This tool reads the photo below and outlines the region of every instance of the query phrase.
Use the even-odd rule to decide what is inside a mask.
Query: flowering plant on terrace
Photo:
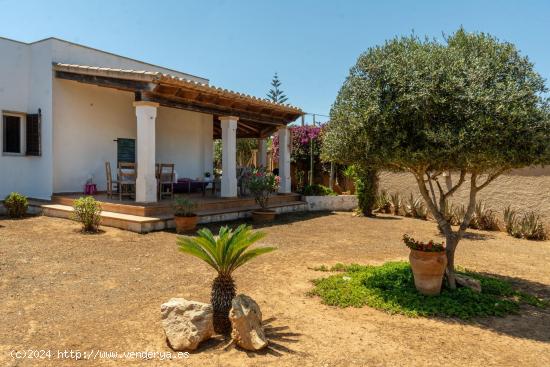
[[[255,168],[247,179],[247,187],[254,197],[256,202],[260,205],[262,209],[266,209],[268,204],[269,196],[278,190],[280,183],[280,177],[268,172],[262,167],[258,168]]]

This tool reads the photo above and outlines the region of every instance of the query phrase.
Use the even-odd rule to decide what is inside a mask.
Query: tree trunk
[[[455,233],[446,234],[446,253],[447,261],[446,276],[449,288],[452,290],[456,290],[456,280],[454,262],[455,251],[458,243]]]
[[[211,301],[213,308],[213,319],[214,329],[218,334],[227,335],[231,332],[231,323],[229,319],[229,312],[232,306],[232,300],[236,295],[236,289],[232,276],[219,274],[214,280],[212,284]]]
[[[364,167],[357,167],[356,174],[357,174],[356,181],[356,193],[358,200],[358,208],[364,216],[374,216],[373,212],[378,190],[378,172],[376,169]]]

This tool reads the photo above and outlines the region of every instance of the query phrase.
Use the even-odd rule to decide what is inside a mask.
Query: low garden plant
[[[491,209],[487,208],[485,202],[481,201],[476,203],[475,210],[469,225],[470,228],[483,230],[494,231],[499,230],[499,224],[496,212]]]
[[[378,212],[385,213],[391,213],[391,205],[392,207],[391,199],[387,192],[384,190],[382,190],[376,195],[375,200],[375,207]]]
[[[193,217],[197,215],[193,211],[198,207],[196,203],[188,199],[179,197],[175,200],[173,206],[174,211],[174,215],[180,217]]]
[[[354,264],[345,266],[338,264],[329,270],[338,271],[341,273],[314,280],[314,288],[309,294],[321,297],[323,303],[333,306],[344,307],[357,307],[368,306],[394,314],[402,314],[413,317],[424,316],[450,317],[464,319],[487,316],[502,316],[517,313],[522,303],[526,303],[534,306],[543,308],[548,306],[548,301],[516,290],[506,281],[465,270],[458,273],[481,281],[482,293],[477,293],[469,288],[457,288],[454,292],[444,288],[439,296],[424,296],[416,290],[410,265],[406,262],[389,262],[380,266],[362,265]],[[327,271],[326,267],[319,269]]]
[[[307,185],[304,189],[304,195],[307,196],[334,196],[338,194],[328,187],[319,184],[315,184],[313,185]]]
[[[27,212],[28,206],[28,201],[27,197],[23,195],[16,192],[12,192],[4,199],[3,204],[5,207],[10,218],[21,218],[25,216]]]
[[[392,205],[393,213],[395,216],[400,215],[401,211],[402,201],[400,194],[397,192],[390,194],[391,207]]]
[[[75,200],[73,207],[74,208],[73,219],[81,223],[83,232],[96,232],[99,230],[99,226],[101,219],[101,203],[97,201],[91,196],[86,196]]]
[[[411,193],[406,202],[405,209],[405,216],[415,218],[426,220],[427,218],[427,210],[425,205],[421,197],[416,197]]]
[[[547,231],[545,228],[540,215],[534,211],[530,211],[523,213],[516,211],[509,206],[504,209],[504,217],[505,229],[507,233],[514,237],[532,240],[545,240],[549,237]]]

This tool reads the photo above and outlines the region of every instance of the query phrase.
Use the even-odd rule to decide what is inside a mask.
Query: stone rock
[[[254,351],[264,349],[268,344],[262,326],[262,315],[258,304],[251,298],[241,293],[232,300],[232,307],[230,311],[229,316],[232,326],[232,337],[237,345],[244,349]]]
[[[470,288],[474,291],[478,293],[481,293],[481,286],[480,281],[472,278],[457,274],[455,276],[455,281],[456,279],[457,286]]]
[[[167,339],[171,348],[177,351],[184,350],[195,350],[201,342],[210,338],[214,335],[213,318],[213,310],[211,304],[203,303],[182,298],[173,298],[161,305],[162,325]]]

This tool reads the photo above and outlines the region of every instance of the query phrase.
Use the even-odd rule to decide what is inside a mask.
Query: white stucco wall
[[[50,38],[33,44],[33,46],[37,44],[44,43],[51,45],[52,51],[53,62],[57,62],[64,63],[81,65],[98,66],[114,68],[138,70],[157,71],[169,74],[203,83],[208,83],[208,79],[181,72],[121,56],[84,46],[53,38]]]
[[[114,176],[116,167],[117,144],[114,140],[118,138],[136,138],[136,117],[133,105],[134,95],[130,93],[63,80],[54,81],[54,192],[80,192],[88,178],[92,176],[100,191],[106,188],[106,181],[104,163],[110,161]],[[205,171],[205,167],[212,167],[213,136],[212,131],[213,127],[212,116],[188,111],[160,107],[156,118],[156,161],[160,163],[174,163],[179,177],[200,177]]]
[[[139,70],[158,71],[206,83],[207,79],[157,66],[83,46],[52,38],[28,44],[0,37],[0,110],[27,113],[37,113],[40,108],[42,112],[42,157],[33,157],[0,155],[0,200],[11,191],[17,191],[34,198],[49,199],[52,193],[60,190],[77,191],[90,174],[104,179],[103,160],[116,156],[116,144],[111,137],[135,137],[135,115],[131,104],[134,96],[102,89],[100,93],[94,92],[92,87],[88,90],[78,90],[77,96],[84,98],[78,101],[61,88],[52,85],[60,86],[61,82],[53,78],[52,63],[56,62]],[[175,123],[174,115],[168,117],[168,129],[172,128],[174,134],[161,132],[161,136],[169,139],[169,149],[173,149],[179,133],[190,134],[197,131],[202,132],[193,139],[186,137],[183,142],[187,154],[193,153],[200,161],[189,164],[180,155],[178,167],[182,175],[199,176],[211,165],[211,153],[204,147],[212,137],[212,116],[196,114],[181,111],[179,117],[190,125],[183,128]],[[96,159],[89,161],[83,160],[85,169],[75,162],[85,154],[72,157],[62,157],[67,154],[76,154],[79,150]],[[170,156],[172,151],[164,151],[163,143],[159,143],[159,155]],[[73,102],[73,107],[63,102],[67,99]],[[113,114],[105,114],[106,109],[112,109]],[[0,128],[0,148],[3,141]],[[108,136],[112,145],[104,142]],[[94,122],[89,127],[83,122]],[[103,143],[93,147],[99,140]],[[78,141],[74,138],[86,136]]]
[[[36,157],[0,155],[0,198],[6,196],[9,192],[16,191],[35,198],[49,199],[52,189],[52,162],[51,149],[52,99],[51,84],[52,80],[51,61],[51,48],[45,43],[37,44],[32,47],[28,45],[0,38],[0,109],[25,113],[37,113],[40,108],[42,112],[42,156]],[[0,136],[0,145],[4,139]],[[0,135],[4,131],[0,130]]]

